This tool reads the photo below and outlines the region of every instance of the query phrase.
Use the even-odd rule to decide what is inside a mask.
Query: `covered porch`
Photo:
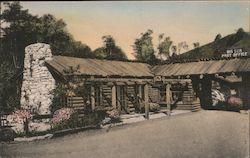
[[[243,103],[243,109],[249,109],[250,101],[250,58],[236,58],[234,59],[215,60],[199,61],[195,62],[183,63],[168,64],[154,67],[153,69],[156,75],[160,76],[166,80],[176,80],[174,79],[183,80],[191,80],[192,90],[193,88],[193,93],[200,101],[201,107],[204,109],[210,109],[212,106],[212,90],[218,82],[219,78],[225,78],[229,76],[235,76],[242,79],[239,84],[237,92],[235,95],[241,99]],[[220,86],[224,86],[223,82],[219,82]]]

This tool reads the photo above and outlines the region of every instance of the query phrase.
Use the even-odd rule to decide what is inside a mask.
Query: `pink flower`
[[[52,124],[60,124],[61,122],[69,120],[71,116],[74,112],[74,110],[70,108],[62,108],[60,109],[55,111],[52,119]]]
[[[119,118],[119,114],[118,110],[114,109],[115,110],[108,111],[106,112],[108,116],[108,117],[113,118]]]
[[[241,99],[242,98],[232,96],[228,99],[228,103],[233,106],[237,107],[241,107],[243,103]]]
[[[11,116],[13,120],[11,121],[18,123],[22,123],[26,120],[24,119],[28,119],[32,117],[31,113],[27,110],[17,110],[11,114]]]

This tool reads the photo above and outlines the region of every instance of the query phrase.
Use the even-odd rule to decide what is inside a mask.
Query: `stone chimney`
[[[52,92],[54,90],[55,86],[55,81],[53,77],[46,66],[45,65],[45,60],[50,60],[52,59],[52,55],[50,47],[48,44],[41,43],[37,43],[27,46],[25,49],[24,67],[23,74],[23,79],[21,93],[21,107],[24,109],[30,110],[32,112],[40,114],[50,114],[50,105],[51,107],[53,97]]]

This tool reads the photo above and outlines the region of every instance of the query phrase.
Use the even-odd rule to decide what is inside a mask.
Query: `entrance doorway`
[[[126,100],[126,86],[117,86],[117,90],[116,92],[117,100],[116,98],[117,102],[118,107],[117,105],[117,107],[119,111],[121,114],[125,114],[127,113]]]

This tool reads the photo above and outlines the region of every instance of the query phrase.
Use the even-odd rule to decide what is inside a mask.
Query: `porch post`
[[[149,95],[148,91],[148,87],[147,83],[144,87],[144,96],[145,110],[145,118],[148,119],[149,119]]]
[[[171,111],[171,96],[170,87],[170,83],[167,83],[166,86],[166,96],[167,110],[167,115],[169,115],[170,117]]]
[[[142,85],[138,85],[138,95],[139,99],[138,100],[140,112],[141,112],[141,108],[142,108],[141,104],[142,94]]]
[[[120,86],[116,86],[116,90],[117,92],[116,96],[117,100],[116,98],[117,102],[117,107],[120,114],[121,114],[121,109],[120,96],[121,95],[120,92]]]
[[[142,85],[138,85],[138,95],[141,99],[142,97]]]
[[[115,110],[117,108],[116,105],[116,87],[114,84],[112,87],[112,106]]]
[[[95,108],[95,89],[93,85],[91,85],[91,109],[94,110]]]

